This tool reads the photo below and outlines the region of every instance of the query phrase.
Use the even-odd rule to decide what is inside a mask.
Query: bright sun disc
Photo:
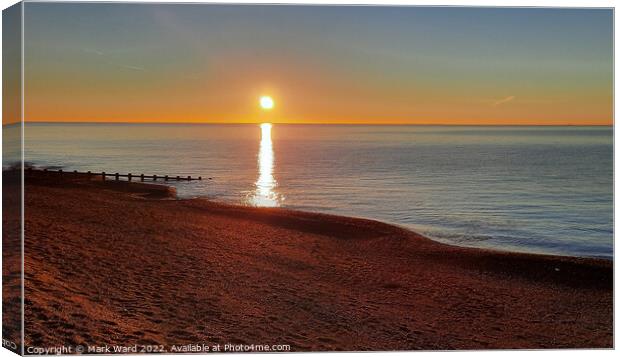
[[[268,96],[262,96],[260,99],[260,104],[261,108],[268,110],[273,108],[274,104],[274,102],[272,98]]]

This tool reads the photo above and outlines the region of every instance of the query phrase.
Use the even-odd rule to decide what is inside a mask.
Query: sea
[[[405,227],[444,243],[503,250],[588,257],[613,258],[613,128],[576,126],[451,126],[244,124],[161,124],[25,123],[25,160],[34,166],[96,172],[193,176],[202,176],[202,181],[180,182],[170,181],[181,199],[196,198],[253,206],[277,207],[374,219]],[[18,126],[4,128],[17,132]]]

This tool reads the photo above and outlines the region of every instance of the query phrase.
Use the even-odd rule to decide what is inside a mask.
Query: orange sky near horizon
[[[350,73],[333,71],[306,63],[302,72],[286,63],[236,63],[229,61],[211,66],[212,79],[198,75],[176,80],[149,79],[146,73],[135,71],[116,73],[112,82],[104,80],[96,74],[83,74],[73,81],[70,73],[58,73],[56,78],[51,78],[53,83],[65,82],[51,92],[48,82],[42,83],[37,78],[50,78],[50,74],[26,76],[26,121],[197,123],[258,123],[262,122],[287,123],[487,125],[612,125],[612,95],[584,81],[579,88],[570,90],[559,88],[555,92],[539,93],[537,88],[513,86],[509,96],[495,96],[482,85],[455,81],[446,88],[430,82],[427,87],[413,86],[404,81],[382,78],[378,75],[360,80]],[[266,112],[259,107],[259,99],[263,94],[273,97],[276,103],[275,108]],[[80,83],[84,78],[93,77],[83,83],[99,82],[97,87]]]
[[[154,86],[150,88],[142,85],[142,79],[127,80],[122,91],[113,86],[92,88],[83,87],[76,83],[75,90],[67,90],[51,93],[34,81],[26,82],[26,121],[91,122],[213,123],[258,123],[385,124],[491,125],[613,125],[612,95],[586,94],[593,89],[584,86],[583,92],[541,95],[536,95],[531,91],[503,97],[482,97],[477,93],[463,93],[458,96],[446,96],[441,88],[417,89],[413,92],[401,91],[384,83],[375,83],[370,86],[359,86],[341,79],[321,80],[320,75],[307,72],[301,76],[280,77],[272,84],[256,86],[263,78],[254,78],[249,74],[235,78],[220,74],[221,81],[212,85],[222,90],[215,95],[195,95],[202,91],[209,92],[200,81],[180,83],[173,87]],[[267,112],[259,107],[259,98],[263,95],[272,96],[277,105]]]

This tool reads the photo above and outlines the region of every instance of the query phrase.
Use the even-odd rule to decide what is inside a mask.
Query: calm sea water
[[[201,197],[249,205],[272,206],[372,218],[405,226],[438,240],[460,245],[488,247],[499,249],[583,256],[611,257],[613,253],[613,130],[609,127],[511,127],[276,125],[272,127],[253,125],[53,124],[26,124],[26,160],[40,166],[108,172],[184,175],[200,175],[213,178],[199,182],[172,183],[177,189],[180,197]]]

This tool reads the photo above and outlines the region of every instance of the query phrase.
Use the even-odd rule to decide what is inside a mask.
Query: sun
[[[269,110],[273,108],[274,106],[274,100],[269,96],[261,96],[259,102],[262,109]]]

